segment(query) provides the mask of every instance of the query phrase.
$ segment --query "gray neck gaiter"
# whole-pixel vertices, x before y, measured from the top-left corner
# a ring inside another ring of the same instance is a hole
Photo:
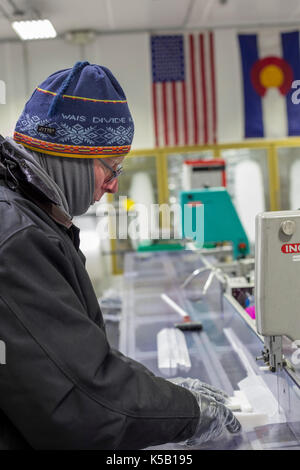
[[[42,167],[58,186],[62,191],[68,203],[69,213],[72,217],[81,215],[85,213],[93,202],[94,188],[94,166],[93,159],[50,156],[39,152],[32,152]]]
[[[52,187],[61,202],[62,209],[72,217],[81,215],[85,213],[93,202],[94,188],[94,164],[93,159],[86,159],[66,157],[60,157],[52,156],[42,153],[30,150],[16,143],[13,139],[8,137],[7,139],[11,145],[22,151],[22,158],[25,158],[31,165],[34,170],[44,180],[47,185]]]

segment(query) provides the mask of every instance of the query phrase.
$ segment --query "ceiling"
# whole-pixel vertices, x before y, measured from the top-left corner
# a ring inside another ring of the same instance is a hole
[[[10,27],[10,18],[16,8],[22,10],[28,14],[33,8],[39,13],[40,17],[50,19],[59,34],[72,30],[82,30],[91,29],[103,33],[127,31],[182,29],[234,27],[267,25],[274,24],[289,24],[294,25],[300,22],[300,0],[177,0],[50,0],[0,0],[0,39],[17,39],[16,33]]]

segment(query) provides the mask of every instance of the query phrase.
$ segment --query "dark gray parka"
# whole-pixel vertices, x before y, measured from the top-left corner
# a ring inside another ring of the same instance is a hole
[[[109,346],[100,309],[84,264],[84,257],[79,250],[79,231],[53,202],[52,196],[31,173],[24,160],[10,157],[7,150],[0,169],[0,340],[6,343],[6,364],[0,365],[0,448],[28,446],[37,449],[137,449],[164,443],[182,441],[192,436],[198,423],[199,408],[193,395],[188,391],[152,374],[149,370]]]

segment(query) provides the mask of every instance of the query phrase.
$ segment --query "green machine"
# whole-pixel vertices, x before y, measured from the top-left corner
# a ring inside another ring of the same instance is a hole
[[[180,192],[180,200],[182,211],[182,234],[183,238],[192,238],[199,248],[211,246],[221,242],[231,242],[233,247],[233,256],[235,259],[243,257],[249,253],[249,242],[246,234],[230,196],[224,187],[214,188],[196,189]]]

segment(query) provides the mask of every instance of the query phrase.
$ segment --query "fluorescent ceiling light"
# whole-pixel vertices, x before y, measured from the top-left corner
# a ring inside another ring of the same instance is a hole
[[[56,37],[57,34],[52,24],[49,20],[34,20],[30,21],[15,21],[11,24],[13,28],[23,41],[24,40],[41,39],[52,38]]]

